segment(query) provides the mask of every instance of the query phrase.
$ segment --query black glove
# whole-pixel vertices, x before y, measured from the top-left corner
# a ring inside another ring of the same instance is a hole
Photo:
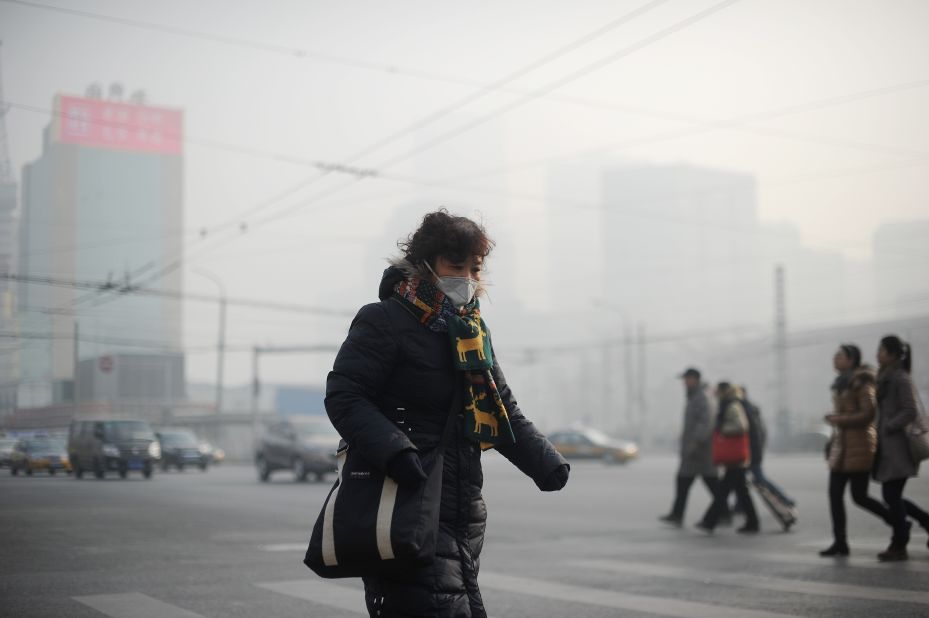
[[[542,482],[538,484],[539,488],[543,491],[559,491],[565,486],[568,480],[570,468],[569,464],[562,464],[553,470]]]
[[[404,450],[389,461],[386,470],[387,475],[400,485],[418,485],[428,478],[422,467],[418,454],[412,450]]]

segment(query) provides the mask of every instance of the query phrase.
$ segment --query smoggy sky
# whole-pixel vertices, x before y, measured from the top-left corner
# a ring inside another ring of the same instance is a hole
[[[929,183],[929,4],[920,0],[778,0],[631,2],[363,2],[243,1],[49,1],[43,5],[102,15],[105,19],[44,9],[27,2],[0,1],[3,95],[13,106],[6,118],[14,169],[37,157],[48,116],[22,107],[49,109],[55,93],[83,94],[89,82],[122,82],[127,93],[144,88],[152,104],[182,108],[185,113],[185,216],[190,264],[220,275],[231,294],[310,304],[321,303],[320,287],[349,308],[374,296],[371,289],[358,290],[358,278],[370,281],[370,242],[379,238],[397,206],[408,202],[457,205],[531,248],[534,223],[546,224],[549,166],[585,156],[604,165],[623,161],[694,164],[755,174],[761,219],[795,223],[808,246],[841,251],[853,258],[868,258],[873,231],[881,221],[926,218]],[[208,310],[200,307],[187,316],[190,343],[207,343],[215,329]],[[381,174],[362,180],[338,171],[322,177],[313,162],[346,163]],[[262,314],[237,334],[240,343],[256,342],[265,323],[280,324],[275,315]],[[187,289],[213,293],[215,285],[188,271]],[[224,238],[219,224],[248,221],[249,231]],[[519,285],[545,285],[545,273],[528,273]],[[308,184],[279,201],[265,201],[304,180]],[[209,377],[209,366],[191,364],[194,376]],[[596,186],[586,195],[559,198],[596,199]],[[638,9],[624,24],[606,26]],[[417,122],[422,128],[396,136]]]

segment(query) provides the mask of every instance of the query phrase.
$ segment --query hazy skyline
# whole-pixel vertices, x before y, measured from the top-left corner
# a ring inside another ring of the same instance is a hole
[[[761,221],[793,223],[807,247],[840,252],[853,260],[869,258],[873,233],[881,222],[926,219],[929,153],[929,49],[929,4],[922,2],[778,2],[771,0],[641,2],[536,3],[515,2],[441,6],[425,2],[332,4],[233,2],[78,2],[53,6],[147,23],[144,27],[2,1],[0,7],[4,96],[13,106],[6,119],[15,172],[38,156],[48,115],[25,109],[49,109],[56,93],[82,94],[89,83],[122,82],[127,93],[144,88],[152,104],[182,108],[185,114],[185,217],[189,264],[219,274],[232,296],[352,309],[375,296],[370,284],[380,270],[369,250],[399,206],[411,203],[441,205],[485,219],[492,235],[509,240],[498,248],[496,273],[519,279],[494,282],[535,299],[558,285],[534,257],[558,222],[549,212],[594,205],[601,188],[591,186],[589,195],[553,195],[548,176],[554,164],[585,159],[606,168],[622,162],[693,165],[754,175]],[[319,171],[281,158],[337,163],[475,93],[483,94],[453,113],[353,162],[354,167],[376,169],[381,176],[360,180],[334,172],[245,220],[250,230],[211,250],[217,227]],[[286,328],[297,341],[340,340],[348,320],[315,320],[242,310],[230,315],[230,344],[286,343]],[[506,93],[485,88],[627,13],[654,5],[650,10],[505,85]],[[189,303],[184,316],[187,345],[208,345],[216,338],[213,308]],[[197,354],[188,365],[191,380],[211,380],[213,358]],[[215,284],[187,269],[184,276],[188,291],[215,293]],[[230,358],[228,380],[235,383],[249,375],[245,356]],[[551,87],[586,66],[591,71],[562,87]],[[262,217],[291,208],[295,213],[265,224]],[[691,23],[684,21],[713,7],[719,11]],[[543,87],[546,94],[521,101]],[[299,373],[282,365],[281,376]],[[393,252],[391,238],[380,255]],[[316,383],[320,368],[310,365]]]

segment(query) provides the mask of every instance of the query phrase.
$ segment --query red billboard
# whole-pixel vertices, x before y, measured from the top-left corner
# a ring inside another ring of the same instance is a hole
[[[182,137],[183,115],[181,110],[96,99],[59,95],[57,99],[54,135],[57,142],[104,148],[177,155],[182,154]]]

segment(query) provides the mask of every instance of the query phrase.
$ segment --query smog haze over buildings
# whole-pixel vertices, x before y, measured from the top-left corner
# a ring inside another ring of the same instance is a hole
[[[24,225],[28,181],[66,97],[83,98],[97,88],[101,99],[131,102],[183,114],[181,152],[157,165],[102,158],[118,190],[118,205],[101,195],[94,219],[38,222],[58,232],[85,229],[106,234],[5,257],[16,233],[0,230],[0,263],[24,268],[29,255],[66,250],[75,258],[106,255],[93,272],[49,265],[30,276],[142,283],[185,298],[172,302],[131,295],[72,308],[92,357],[165,349],[183,354],[187,382],[204,385],[216,380],[217,296],[227,295],[225,383],[234,388],[252,380],[253,347],[339,345],[357,308],[376,299],[378,280],[399,239],[414,229],[424,213],[440,207],[481,220],[498,245],[488,261],[489,297],[482,304],[502,365],[523,407],[546,428],[577,420],[653,440],[679,421],[680,373],[689,364],[703,367],[708,378],[743,381],[772,415],[785,383],[796,426],[812,424],[827,409],[832,349],[847,338],[859,342],[869,360],[880,336],[895,330],[915,343],[920,389],[927,395],[929,336],[929,42],[929,4],[920,1],[787,3],[774,0],[637,2],[334,3],[173,1],[155,3],[94,1],[56,4],[0,1],[0,58],[11,179],[18,187],[19,215],[10,219],[0,204],[0,226]],[[335,354],[326,351],[262,357],[262,381],[320,388]],[[787,375],[777,378],[775,268],[783,267]],[[47,298],[48,308],[20,302],[19,329],[36,330],[36,310],[60,308],[63,301]],[[176,176],[177,193],[163,201],[151,192],[172,185]],[[80,192],[79,185],[41,186],[37,190]],[[154,209],[172,210],[178,221],[166,223]]]

